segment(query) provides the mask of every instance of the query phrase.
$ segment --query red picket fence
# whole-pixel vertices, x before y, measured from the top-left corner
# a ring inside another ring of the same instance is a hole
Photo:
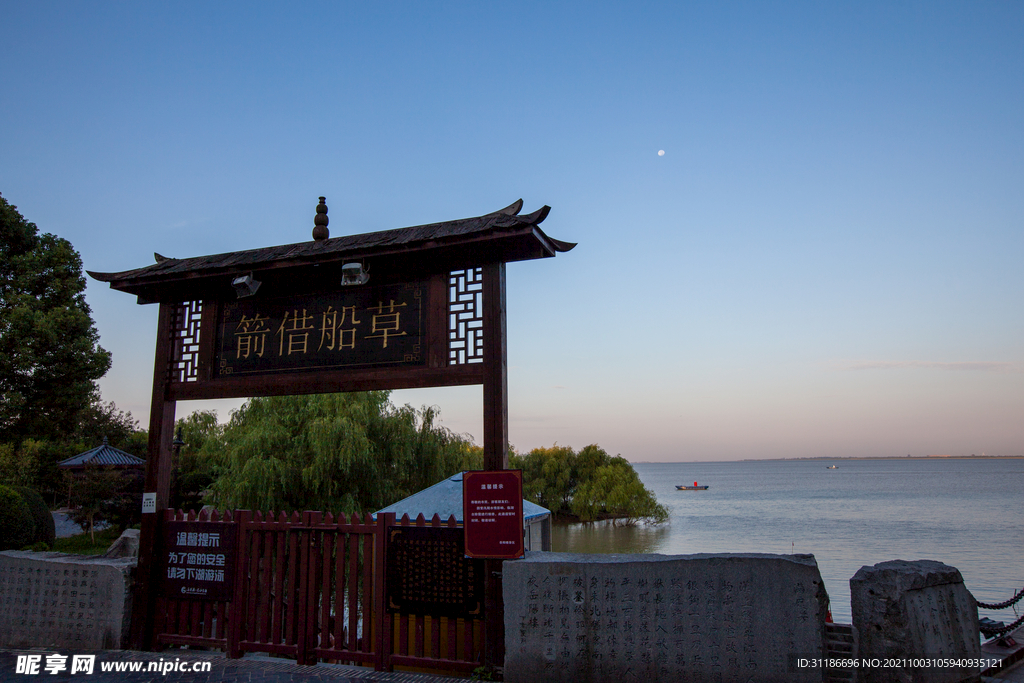
[[[456,527],[454,517],[443,523],[436,514],[429,524],[421,515],[413,522],[406,516],[397,524],[393,514],[380,515],[377,520],[317,512],[266,514],[240,510],[197,514],[166,510],[164,521],[232,522],[238,525],[233,600],[222,602],[157,597],[154,606],[154,642],[157,647],[183,645],[225,650],[229,657],[239,657],[245,652],[265,652],[293,658],[302,665],[325,661],[366,665],[390,672],[396,665],[465,673],[481,665],[484,649],[483,619],[459,619],[426,615],[389,614],[386,610],[385,547],[388,526]]]

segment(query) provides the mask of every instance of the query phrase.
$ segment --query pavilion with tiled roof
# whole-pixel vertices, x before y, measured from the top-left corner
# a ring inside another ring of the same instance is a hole
[[[88,451],[79,454],[58,463],[59,468],[67,470],[83,470],[90,467],[109,467],[117,469],[141,469],[145,467],[146,461],[143,459],[109,445],[107,437],[104,437],[101,445]]]

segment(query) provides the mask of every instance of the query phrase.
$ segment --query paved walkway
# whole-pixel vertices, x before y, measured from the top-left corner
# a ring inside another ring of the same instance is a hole
[[[76,681],[80,683],[245,683],[258,681],[262,683],[368,683],[465,683],[467,679],[399,672],[376,672],[369,668],[320,663],[315,666],[299,666],[289,660],[260,656],[248,656],[232,661],[219,652],[176,650],[159,653],[131,651],[104,651],[95,653],[95,658],[91,675],[80,670],[72,674],[72,656],[79,653],[44,650],[0,650],[0,681]],[[53,663],[64,667],[52,675],[47,668],[47,655],[66,655],[66,661]],[[38,673],[18,672],[19,655],[23,666],[34,656],[38,656]],[[151,662],[155,664],[155,671],[147,671]],[[142,669],[133,672],[131,668]]]
[[[993,677],[984,677],[984,680],[998,681],[1000,683],[1024,683],[1024,661],[1021,661],[1002,671]]]

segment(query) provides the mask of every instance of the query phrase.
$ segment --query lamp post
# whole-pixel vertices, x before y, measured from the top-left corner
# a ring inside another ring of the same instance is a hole
[[[178,470],[179,464],[180,451],[183,446],[188,445],[182,440],[181,427],[179,426],[172,442],[172,459],[171,490],[170,494],[172,497],[177,487]],[[169,505],[173,506],[169,500]]]

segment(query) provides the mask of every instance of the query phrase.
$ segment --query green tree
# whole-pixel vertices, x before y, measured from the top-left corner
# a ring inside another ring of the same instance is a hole
[[[277,397],[251,399],[234,413],[224,433],[217,478],[212,487],[214,504],[223,508],[245,508],[257,510],[292,510],[315,509],[349,513],[372,511],[403,498],[461,470],[463,463],[474,456],[463,438],[436,424],[437,412],[432,408],[394,407],[389,400],[389,392],[376,392]]]
[[[205,493],[209,490],[216,478],[218,454],[224,451],[224,426],[219,423],[215,411],[197,411],[184,418],[179,419],[176,424],[176,439],[179,435],[183,444],[178,452],[172,475],[170,503],[173,508],[187,510],[198,510],[203,506]]]
[[[555,514],[568,512],[578,481],[578,457],[573,448],[555,445],[550,448],[537,448],[522,456],[517,454],[510,458],[510,467],[523,470],[524,497],[550,510]]]
[[[556,445],[550,448],[537,448],[524,455],[514,455],[510,461],[511,466],[523,470],[524,497],[551,510],[554,514],[587,522],[603,519],[611,519],[629,524],[640,522],[662,523],[668,520],[668,510],[658,503],[653,493],[643,485],[631,464],[620,456],[611,456],[597,445],[588,445],[576,453],[572,448]]]
[[[0,195],[0,443],[19,444],[25,438],[63,438],[73,432],[80,414],[89,404],[96,389],[96,382],[110,367],[110,355],[98,345],[98,335],[84,297],[85,284],[80,256],[68,241],[47,233],[40,235],[36,225],[26,220]]]
[[[0,550],[19,549],[26,545],[31,543],[35,533],[35,523],[29,506],[18,492],[12,488],[0,485]]]
[[[137,420],[128,412],[119,410],[113,402],[103,402],[97,390],[90,398],[89,402],[78,415],[73,433],[69,440],[74,442],[78,452],[98,446],[106,437],[110,445],[137,456],[145,458],[148,450],[148,440],[146,431],[140,428]]]
[[[87,467],[83,472],[67,475],[74,480],[70,484],[72,511],[69,516],[77,523],[87,529],[93,542],[95,542],[95,525],[102,521],[114,521],[111,514],[117,507],[127,487],[131,485],[132,479],[121,471],[110,467]]]

